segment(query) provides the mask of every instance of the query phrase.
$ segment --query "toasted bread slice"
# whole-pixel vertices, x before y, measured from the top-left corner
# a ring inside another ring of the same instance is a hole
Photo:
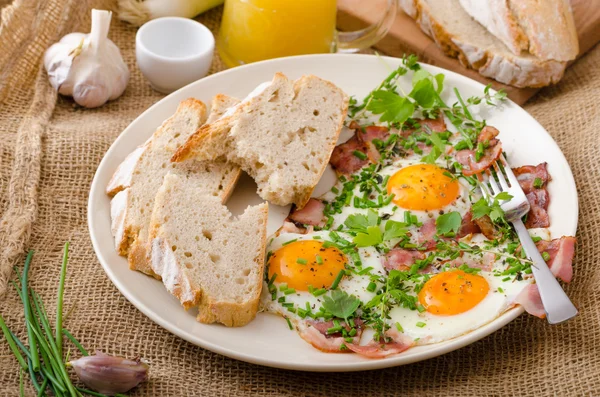
[[[183,164],[175,164],[168,161],[174,152],[206,119],[206,106],[196,99],[188,99],[181,102],[175,114],[167,120],[163,124],[146,143],[131,153],[118,168],[107,188],[107,194],[114,196],[111,205],[112,229],[116,247],[120,255],[127,256],[130,268],[156,277],[150,266],[148,230],[154,199],[164,176],[170,171],[205,187],[206,191],[224,201],[228,198],[240,174],[240,168],[221,159],[210,162],[202,162],[196,161]],[[229,105],[233,105],[238,101],[232,98],[222,97],[213,104],[213,118],[218,118]]]
[[[207,195],[203,186],[175,175],[168,173],[156,197],[151,223],[150,236],[152,240],[152,270],[161,277],[167,289],[176,297],[186,309],[197,306],[199,310],[198,321],[205,323],[219,322],[227,326],[243,326],[256,316],[262,286],[268,207],[267,203],[247,208],[245,212],[237,218],[233,218],[228,210],[217,197]]]
[[[299,209],[304,206],[323,173],[336,143],[348,109],[348,99],[345,93],[332,83],[310,75],[291,82],[284,74],[277,73],[271,83],[263,83],[238,105],[230,109],[217,121],[203,125],[173,156],[173,161],[180,162],[187,159],[210,160],[225,156],[229,162],[237,164],[255,180],[258,186],[258,194],[264,199],[278,205],[296,204]]]

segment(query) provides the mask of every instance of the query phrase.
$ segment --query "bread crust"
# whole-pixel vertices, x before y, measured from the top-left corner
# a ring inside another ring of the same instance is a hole
[[[523,51],[530,53],[542,60],[548,60],[569,61],[575,59],[579,52],[577,35],[571,9],[567,0],[546,0],[542,2],[535,0],[460,0],[463,9],[509,48],[515,55],[519,55]]]
[[[313,75],[305,75],[293,83],[294,94],[297,95],[301,89],[315,79],[329,87],[333,91],[338,91],[342,93],[342,106],[336,126],[336,130],[328,140],[324,151],[328,154],[324,160],[320,162],[319,167],[315,174],[315,183],[301,191],[289,194],[290,200],[271,191],[260,192],[261,184],[256,177],[255,169],[243,163],[245,159],[236,158],[234,146],[234,139],[228,135],[232,126],[240,116],[249,113],[249,108],[256,105],[252,99],[263,94],[264,90],[270,87],[279,87],[290,83],[289,79],[283,73],[276,73],[271,83],[266,85],[262,84],[255,89],[245,100],[214,122],[203,125],[189,138],[187,142],[178,149],[170,160],[174,162],[180,162],[195,158],[201,160],[213,160],[222,156],[227,156],[228,160],[236,163],[259,183],[259,196],[275,204],[284,206],[293,202],[298,208],[303,208],[308,201],[318,181],[324,172],[331,154],[336,144],[348,110],[348,96],[331,82],[319,78]]]
[[[532,57],[522,57],[513,55],[503,56],[478,47],[450,34],[443,25],[432,16],[428,5],[422,0],[402,0],[401,5],[409,15],[415,19],[423,31],[432,38],[447,55],[458,59],[463,66],[476,70],[484,76],[492,78],[502,83],[520,87],[541,87],[556,83],[562,78],[566,66],[566,62],[551,60],[545,61]]]

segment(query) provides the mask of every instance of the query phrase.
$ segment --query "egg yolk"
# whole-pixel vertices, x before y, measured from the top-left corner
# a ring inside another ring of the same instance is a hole
[[[463,270],[451,270],[439,274],[433,277],[425,283],[418,295],[419,302],[424,306],[429,313],[437,315],[453,315],[462,313],[468,311],[482,301],[488,293],[489,289],[489,285],[483,276],[465,273]]]
[[[433,164],[418,164],[403,168],[390,177],[387,186],[388,194],[394,194],[393,202],[400,207],[411,210],[431,210],[440,209],[453,202],[457,197],[459,193],[459,182],[444,174],[445,170]]]
[[[277,274],[275,281],[277,283],[287,283],[288,287],[301,291],[308,291],[310,285],[315,288],[330,288],[341,270],[343,270],[347,261],[343,253],[335,247],[324,247],[323,242],[312,240],[307,240],[303,241],[297,241],[286,245],[274,252],[268,262],[269,269],[268,274],[270,280],[274,274]]]

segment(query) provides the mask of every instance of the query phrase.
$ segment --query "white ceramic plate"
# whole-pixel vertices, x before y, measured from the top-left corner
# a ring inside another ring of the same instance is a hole
[[[401,61],[395,58],[382,58],[365,55],[312,55],[278,59],[252,64],[228,70],[203,79],[187,86],[168,96],[151,107],[127,127],[109,149],[99,166],[93,181],[89,198],[88,211],[89,228],[95,252],[109,277],[125,297],[152,320],[185,340],[220,354],[252,363],[288,369],[319,371],[351,371],[382,368],[412,363],[440,355],[470,344],[498,330],[523,312],[520,307],[511,309],[495,320],[475,331],[443,343],[415,347],[395,356],[378,360],[367,359],[355,354],[325,354],[313,348],[287,327],[284,319],[268,314],[259,314],[253,322],[243,328],[228,328],[217,325],[206,325],[196,322],[194,312],[184,312],[177,300],[170,295],[159,281],[128,269],[126,260],[115,252],[110,226],[109,199],[103,191],[113,173],[126,155],[147,139],[160,124],[174,112],[179,102],[187,97],[196,97],[208,104],[213,96],[221,92],[241,99],[261,82],[271,80],[275,72],[283,72],[291,78],[297,78],[304,74],[313,74],[333,82],[350,94],[361,98],[380,83]],[[482,113],[489,123],[501,131],[500,137],[512,165],[536,164],[547,160],[553,180],[548,186],[552,198],[549,210],[552,236],[575,235],[578,216],[578,202],[575,184],[569,165],[557,145],[543,127],[519,106],[509,101],[500,108]],[[452,104],[455,100],[447,94],[456,86],[464,98],[482,94],[484,86],[463,76],[433,66],[423,65],[429,72],[446,74],[445,100]],[[245,176],[227,205],[234,214],[239,213],[248,205],[262,202],[255,192],[254,182]],[[275,232],[287,213],[287,209],[271,206],[269,217],[269,233]],[[404,78],[400,84],[409,84],[409,78]]]

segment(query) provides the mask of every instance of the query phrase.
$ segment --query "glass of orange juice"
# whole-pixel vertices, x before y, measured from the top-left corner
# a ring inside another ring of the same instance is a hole
[[[336,32],[336,17],[337,7],[336,0],[225,0],[222,22],[217,42],[219,53],[226,65],[230,67],[262,60],[286,56],[317,53],[340,52],[355,52],[373,45],[387,33],[397,12],[397,0],[388,0],[387,7],[378,23],[356,32]]]

